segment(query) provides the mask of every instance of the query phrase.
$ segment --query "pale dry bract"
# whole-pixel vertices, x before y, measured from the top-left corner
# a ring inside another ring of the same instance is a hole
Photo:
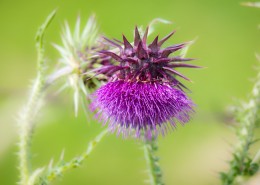
[[[62,45],[54,44],[54,47],[60,52],[60,57],[58,67],[48,79],[49,84],[58,79],[64,77],[65,79],[63,84],[58,91],[59,92],[67,88],[71,88],[73,92],[74,110],[76,117],[78,114],[78,109],[80,102],[82,103],[84,110],[86,105],[85,97],[89,95],[89,88],[85,83],[86,78],[84,75],[85,72],[90,70],[94,68],[93,63],[95,53],[98,48],[97,40],[98,38],[98,28],[95,17],[96,16],[92,15],[87,22],[85,26],[81,30],[81,21],[79,16],[78,18],[73,32],[66,21],[63,29],[61,38],[62,40]],[[96,83],[97,81],[92,80]]]

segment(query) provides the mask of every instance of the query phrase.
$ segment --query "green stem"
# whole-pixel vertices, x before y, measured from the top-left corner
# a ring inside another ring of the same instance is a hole
[[[249,154],[249,149],[252,143],[254,143],[254,130],[255,130],[258,118],[258,114],[260,107],[260,73],[259,73],[256,81],[252,91],[251,97],[248,103],[244,104],[241,112],[237,116],[238,121],[240,125],[237,132],[238,142],[233,153],[233,158],[230,162],[230,167],[229,171],[225,173],[221,173],[222,185],[234,185],[237,181],[237,177],[250,176],[254,175],[257,171],[259,165],[254,162],[251,158]]]
[[[42,26],[41,26],[36,35],[37,60],[37,77],[33,84],[29,97],[29,99],[25,107],[21,113],[18,122],[20,128],[19,137],[19,146],[18,144],[19,150],[18,154],[19,162],[20,178],[19,185],[27,185],[28,183],[30,172],[30,151],[29,151],[33,125],[34,118],[39,110],[43,94],[42,89],[44,86],[45,81],[44,78],[44,56],[43,41],[44,33],[46,29],[54,17],[56,12],[57,11],[53,11],[48,17]]]
[[[19,163],[20,175],[20,179],[21,177],[19,184],[23,185],[27,184],[29,173],[30,159],[29,150],[31,137],[32,129],[32,122],[33,120],[32,115],[35,115],[35,107],[39,107],[40,95],[40,91],[41,87],[39,77],[38,77],[35,82],[31,93],[29,101],[26,107],[22,113],[19,121],[18,122],[20,127],[19,138],[19,151],[18,155],[20,164]]]
[[[108,132],[108,130],[105,130],[102,132],[91,141],[89,143],[86,151],[81,154],[80,156],[72,158],[71,160],[67,162],[63,161],[63,153],[60,160],[56,166],[52,167],[52,164],[50,164],[48,172],[41,178],[38,184],[39,185],[47,185],[58,177],[62,176],[65,172],[71,169],[77,168],[78,167],[82,164],[85,159],[87,159],[95,147],[104,137]]]
[[[159,165],[159,157],[156,156],[156,151],[158,151],[158,145],[156,137],[152,137],[151,139],[144,139],[144,152],[145,158],[149,172],[150,180],[150,185],[164,185],[162,178],[162,171]]]

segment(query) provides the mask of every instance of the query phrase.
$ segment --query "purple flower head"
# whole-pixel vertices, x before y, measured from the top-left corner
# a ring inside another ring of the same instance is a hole
[[[177,122],[184,124],[190,120],[190,116],[193,111],[193,102],[188,98],[183,90],[185,87],[176,77],[178,76],[187,80],[189,79],[174,69],[181,67],[198,68],[198,66],[191,65],[183,62],[193,60],[188,58],[183,58],[179,56],[170,57],[170,54],[183,48],[187,43],[174,45],[161,50],[161,45],[175,33],[173,32],[158,42],[158,36],[154,39],[152,43],[148,45],[146,43],[148,32],[148,27],[141,39],[138,29],[135,27],[135,36],[133,45],[123,36],[123,48],[120,41],[114,41],[104,38],[108,43],[119,48],[119,53],[104,50],[100,52],[102,56],[108,56],[115,60],[115,64],[107,65],[102,67],[97,71],[97,75],[102,74],[109,77],[109,82],[101,87],[93,94],[91,107],[93,111],[97,110],[97,116],[105,124],[107,123],[111,131],[117,131],[118,134],[128,135],[134,130],[138,138],[143,131],[148,138],[159,133],[165,134],[168,129],[175,127]]]

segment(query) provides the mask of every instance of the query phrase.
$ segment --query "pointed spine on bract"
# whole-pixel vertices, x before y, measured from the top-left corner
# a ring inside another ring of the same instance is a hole
[[[60,88],[59,92],[63,90],[67,87],[73,89],[73,97],[75,113],[76,117],[78,113],[78,108],[81,100],[82,101],[86,99],[82,97],[88,96],[89,92],[94,88],[98,86],[100,81],[107,81],[105,76],[101,76],[94,78],[90,78],[95,75],[92,71],[105,65],[110,62],[111,57],[107,56],[101,56],[97,55],[97,51],[104,49],[108,49],[108,47],[102,43],[98,43],[99,35],[99,31],[94,14],[88,20],[85,26],[81,30],[81,24],[80,17],[78,17],[74,30],[72,30],[66,21],[61,35],[62,45],[58,45],[54,44],[54,47],[59,51],[60,55],[59,64],[57,69],[48,77],[47,82],[48,84],[52,84],[56,80],[65,78],[65,84]],[[85,105],[86,101],[81,104]]]
[[[156,82],[167,83],[176,86],[181,89],[184,85],[175,77],[178,76],[186,80],[190,81],[190,79],[186,77],[176,70],[176,68],[184,67],[185,68],[199,68],[199,66],[189,64],[185,63],[194,59],[190,58],[183,58],[180,56],[176,56],[170,57],[171,54],[184,48],[188,43],[188,42],[167,47],[168,48],[161,49],[161,46],[176,32],[174,31],[159,41],[158,40],[158,36],[153,40],[151,44],[147,45],[148,26],[142,38],[136,26],[133,46],[123,34],[123,46],[113,41],[106,38],[105,39],[108,43],[119,49],[119,53],[115,53],[111,51],[107,50],[100,51],[101,55],[110,57],[116,61],[117,63],[107,66],[101,67],[97,74],[103,74],[111,76],[112,73],[114,78],[111,78],[111,81],[116,80],[124,80],[134,82],[140,81],[143,82]]]

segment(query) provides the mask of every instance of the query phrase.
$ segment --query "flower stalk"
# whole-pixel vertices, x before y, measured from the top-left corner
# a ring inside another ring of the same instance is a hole
[[[93,151],[96,146],[104,137],[108,132],[108,130],[105,130],[102,132],[91,141],[89,143],[86,151],[81,154],[80,156],[72,158],[70,161],[66,162],[64,161],[63,156],[64,158],[64,153],[62,153],[60,160],[55,166],[52,166],[52,160],[51,162],[48,169],[47,173],[40,178],[39,179],[38,185],[47,185],[58,177],[62,176],[65,172],[71,169],[77,168],[78,167],[82,164],[84,160],[88,158],[89,156]]]
[[[260,109],[260,71],[257,76],[257,79],[253,88],[252,92],[251,97],[248,103],[243,104],[241,111],[237,115],[237,120],[240,125],[237,132],[238,142],[236,146],[233,154],[233,158],[230,162],[230,167],[229,171],[225,173],[221,173],[221,179],[223,185],[232,185],[236,183],[237,177],[241,176],[242,177],[248,177],[253,175],[257,172],[259,168],[259,164],[254,160],[250,157],[249,152],[250,147],[255,141],[254,135],[254,131],[257,125],[259,109]]]
[[[148,169],[149,173],[149,181],[150,185],[164,185],[162,178],[162,171],[159,164],[159,158],[160,157],[156,156],[156,152],[158,149],[157,139],[154,135],[151,139],[144,139],[144,154]]]
[[[19,143],[18,145],[19,149],[18,156],[19,160],[20,178],[19,185],[27,185],[28,183],[30,172],[30,154],[29,150],[31,139],[32,132],[34,124],[33,123],[35,117],[40,108],[43,95],[43,88],[45,83],[44,76],[44,56],[43,39],[45,31],[53,19],[57,11],[53,11],[47,18],[43,25],[39,29],[36,35],[37,60],[37,77],[33,84],[32,88],[30,93],[28,102],[25,107],[22,111],[18,120],[18,124],[20,128],[19,137]]]

